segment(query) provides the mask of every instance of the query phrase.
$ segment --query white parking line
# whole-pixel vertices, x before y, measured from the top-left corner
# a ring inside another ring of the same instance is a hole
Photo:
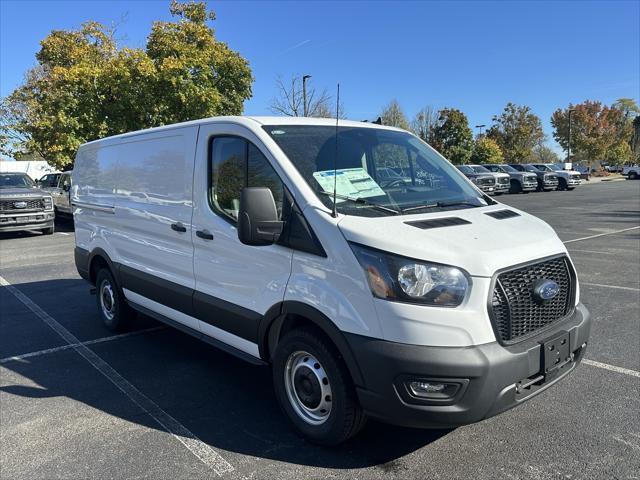
[[[615,231],[603,233],[585,237],[564,241],[565,244],[570,243],[591,239],[614,234],[621,233],[637,229],[640,229],[640,226],[636,226],[629,228]]]
[[[4,358],[0,359],[0,365],[3,364],[14,361],[21,361],[30,358],[71,349],[78,345],[91,345],[111,341],[143,334],[168,328],[164,326],[159,326],[122,334],[109,336],[82,342],[78,344],[68,344],[57,347],[47,349]]]
[[[193,454],[208,467],[212,469],[216,474],[221,475],[235,470],[219,453],[196,437],[193,433],[163,410],[154,402],[138,390],[99,356],[82,343],[70,332],[25,295],[0,276],[0,285],[4,287],[43,321],[62,338],[79,354],[127,396],[134,403],[188,449]]]
[[[592,366],[623,374],[635,377],[640,378],[640,371],[636,371],[634,370],[607,364],[587,359],[583,359],[582,363]]]
[[[580,282],[580,285],[585,285],[589,286],[602,287],[615,289],[619,289],[631,291],[640,292],[640,288],[627,287],[623,286],[618,286],[594,283]]]
[[[70,233],[66,232],[57,232],[57,234],[67,236],[71,235]]]

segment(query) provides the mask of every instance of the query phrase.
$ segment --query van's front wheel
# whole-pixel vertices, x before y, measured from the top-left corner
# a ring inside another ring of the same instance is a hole
[[[334,346],[317,333],[306,329],[290,331],[278,344],[273,361],[273,378],[276,394],[283,411],[302,435],[312,442],[323,445],[336,445],[355,435],[364,425],[366,418],[358,403],[354,387],[349,374]]]

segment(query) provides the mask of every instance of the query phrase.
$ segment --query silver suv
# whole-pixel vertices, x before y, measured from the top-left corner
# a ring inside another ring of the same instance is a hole
[[[555,173],[558,177],[558,190],[572,190],[577,186],[581,184],[581,177],[579,172],[571,170],[565,170],[563,164],[555,164],[550,163],[546,164],[533,164],[533,166],[542,171]]]
[[[496,180],[495,189],[494,191],[495,195],[500,195],[504,193],[508,193],[510,190],[510,176],[505,173],[488,169],[485,165],[469,165],[476,173],[485,174],[490,174],[494,176]]]
[[[509,165],[504,164],[500,165],[496,164],[488,164],[483,166],[492,172],[509,174],[510,180],[510,193],[528,193],[537,189],[538,185],[537,177],[535,174],[526,172],[519,171]]]
[[[557,189],[558,185],[559,185],[558,176],[555,172],[544,171],[540,170],[531,164],[510,164],[511,167],[522,172],[529,172],[535,174],[537,177],[538,184],[537,191],[549,191]]]

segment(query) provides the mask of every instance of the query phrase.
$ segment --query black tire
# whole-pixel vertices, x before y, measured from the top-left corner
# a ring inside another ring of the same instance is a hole
[[[52,235],[55,231],[55,227],[53,224],[51,227],[43,229],[42,230],[43,235]]]
[[[562,191],[562,190],[566,190],[569,188],[565,179],[561,178],[557,187],[557,190]]]
[[[132,312],[130,308],[127,304],[121,291],[108,268],[101,268],[96,276],[96,298],[98,311],[104,325],[109,330],[113,332],[121,331],[127,328],[131,321],[132,316]]]
[[[630,180],[634,180],[638,178],[638,176],[637,172],[633,171],[628,174],[628,179]]]
[[[520,182],[516,180],[511,180],[510,183],[511,188],[510,189],[510,193],[515,193],[513,194],[522,193],[523,191],[522,186]]]
[[[568,191],[572,191],[576,188],[574,187],[567,187],[566,190]]]
[[[338,445],[358,433],[366,422],[367,418],[359,405],[351,377],[336,348],[318,331],[306,328],[289,331],[279,342],[274,355],[272,368],[274,389],[280,406],[297,431],[306,439],[313,443],[326,446]],[[331,393],[325,397],[330,399],[330,406],[321,424],[312,424],[304,418],[304,412],[299,414],[304,399],[313,406],[320,407],[312,395],[316,395],[319,402],[327,391]],[[298,380],[289,382],[285,379],[292,366],[291,360],[298,357],[300,367],[292,370],[300,372],[300,376],[291,374],[296,378],[302,378],[299,385],[301,390],[307,387],[307,392],[302,391],[298,395]],[[324,388],[317,379],[318,375],[322,377]],[[313,367],[307,365],[303,361],[310,361]],[[306,379],[307,385],[302,384]]]

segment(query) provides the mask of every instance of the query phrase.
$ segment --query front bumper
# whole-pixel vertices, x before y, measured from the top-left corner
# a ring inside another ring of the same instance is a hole
[[[39,212],[19,213],[21,214],[9,213],[0,215],[0,232],[6,232],[32,230],[48,228],[52,227],[54,223],[55,213],[52,211],[41,211]]]
[[[522,190],[525,191],[532,191],[537,189],[538,187],[538,183],[536,178],[535,180],[527,182],[523,182],[522,185]]]
[[[568,186],[577,186],[581,184],[581,179],[568,179],[567,182]]]
[[[364,384],[357,386],[359,401],[363,408],[369,415],[389,423],[405,426],[432,428],[448,428],[476,422],[514,407],[540,393],[573,371],[583,358],[590,330],[590,314],[581,303],[571,316],[548,329],[538,337],[511,346],[505,347],[496,342],[468,347],[433,347],[402,344],[351,334],[345,336],[358,362]],[[541,374],[541,341],[560,331],[569,332],[570,351],[573,355],[573,361],[567,364],[552,378],[546,378],[526,388],[522,387]],[[456,383],[461,386],[452,398],[432,400],[419,399],[409,394],[406,384],[407,379],[431,380]]]
[[[560,182],[556,179],[551,179],[553,180],[542,180],[541,183],[543,188],[546,189],[554,189],[558,187],[559,183]]]
[[[481,189],[482,192],[487,193],[495,193],[496,189],[496,185],[477,185],[477,187]]]
[[[509,192],[510,188],[510,183],[504,184],[497,183],[495,186],[495,190],[494,193],[505,193]]]

